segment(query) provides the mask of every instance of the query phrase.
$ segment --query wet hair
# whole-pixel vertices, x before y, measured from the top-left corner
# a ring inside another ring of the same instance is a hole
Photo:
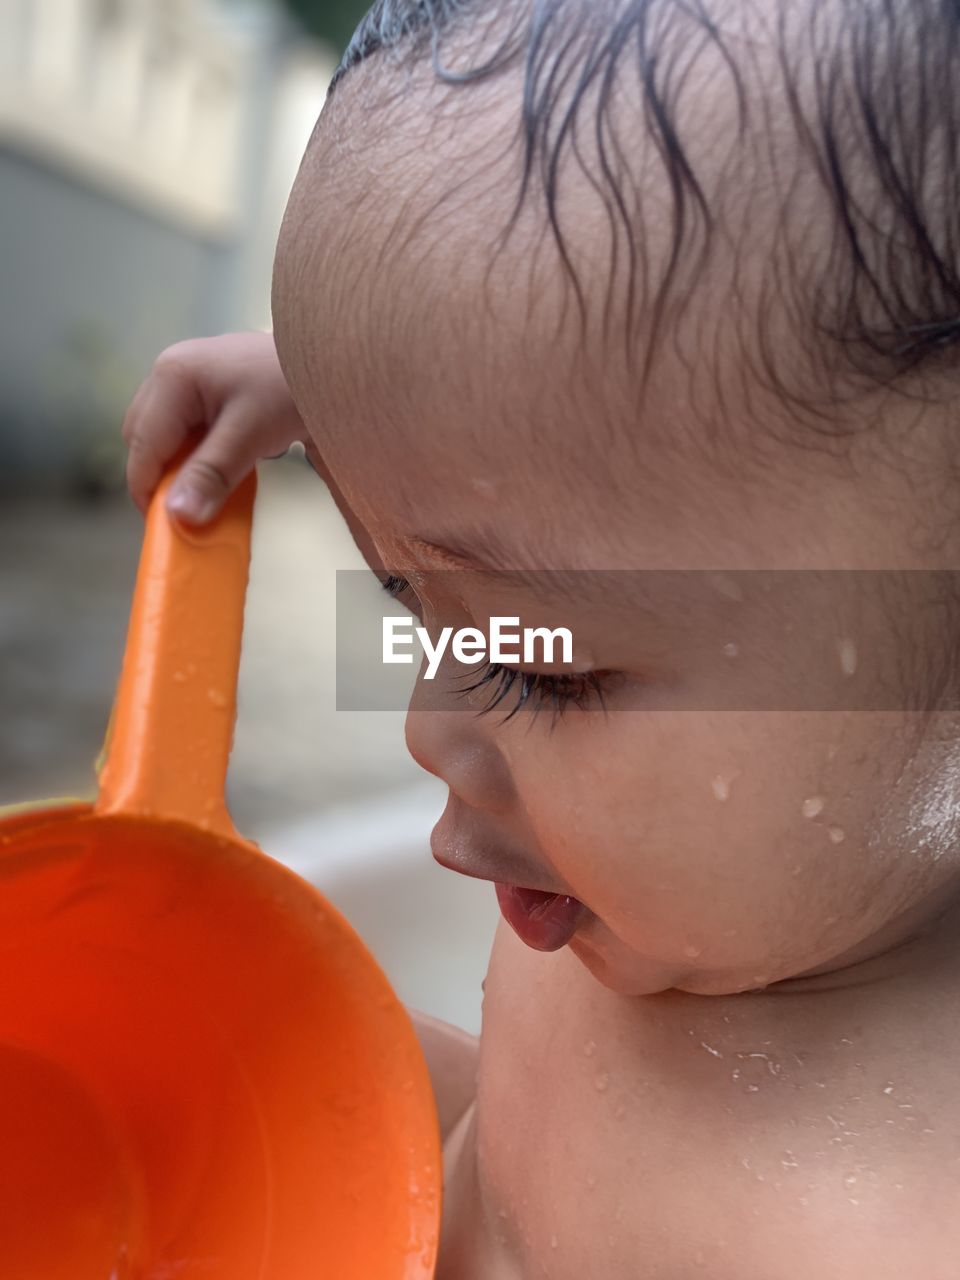
[[[798,290],[810,348],[819,349],[833,387],[837,372],[854,386],[927,387],[929,371],[938,389],[949,388],[960,334],[960,0],[805,0],[805,8],[788,0],[767,0],[789,118],[833,213],[833,227],[813,270],[799,270],[795,281],[777,280],[781,291]],[[391,49],[397,57],[431,57],[435,73],[448,83],[468,85],[512,66],[522,67],[522,179],[518,208],[536,181],[542,185],[547,218],[583,311],[586,293],[573,264],[560,206],[561,177],[567,160],[583,161],[577,141],[584,111],[595,151],[590,181],[604,202],[613,235],[611,274],[628,293],[628,317],[638,296],[637,187],[629,188],[629,141],[609,123],[615,76],[631,66],[642,90],[644,122],[657,148],[672,198],[671,242],[654,301],[654,334],[671,291],[686,277],[690,264],[703,263],[717,220],[677,122],[691,44],[714,47],[732,81],[743,139],[750,105],[743,72],[721,25],[728,0],[378,0],[361,23],[336,73],[333,88],[358,64]],[[473,67],[452,69],[444,64],[444,38],[484,18],[503,21],[502,42]],[[769,381],[781,381],[777,352],[760,350]]]

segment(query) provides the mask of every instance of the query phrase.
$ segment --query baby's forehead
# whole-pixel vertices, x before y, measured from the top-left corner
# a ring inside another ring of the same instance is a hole
[[[877,437],[886,404],[837,393],[848,348],[830,336],[840,298],[855,320],[856,296],[838,242],[838,224],[814,156],[803,146],[802,112],[815,110],[818,70],[807,40],[785,45],[779,4],[774,22],[755,23],[757,4],[726,3],[723,33],[712,31],[678,4],[664,4],[673,24],[649,35],[646,60],[615,56],[619,46],[601,14],[652,7],[598,3],[596,23],[563,42],[564,27],[544,32],[542,45],[496,73],[468,83],[446,83],[426,56],[405,59],[379,53],[352,69],[338,85],[322,118],[293,196],[278,257],[276,334],[299,401],[333,454],[371,436],[398,495],[415,508],[425,476],[455,496],[465,477],[495,484],[499,501],[542,505],[584,522],[681,506],[694,526],[705,508],[742,501],[747,483],[769,489],[774,476],[781,505],[814,476],[836,480],[848,466],[847,436],[865,426]],[[462,69],[474,53],[468,28],[444,53]]]
[[[276,317],[277,340],[299,407],[338,483],[368,528],[381,524],[444,545],[506,546],[503,564],[534,567],[703,566],[735,562],[746,530],[741,495],[747,469],[731,432],[719,446],[709,427],[709,410],[718,397],[703,373],[698,381],[674,346],[668,343],[641,400],[620,346],[611,352],[584,335],[570,313],[570,295],[563,283],[548,283],[549,296],[521,277],[523,262],[501,257],[499,276],[490,276],[481,219],[452,219],[436,252],[403,243],[394,221],[372,217],[373,204],[347,225],[337,223],[339,205],[317,176],[301,232],[294,235],[277,272],[285,280]],[[795,457],[792,453],[779,467],[777,506],[781,514]],[[768,535],[765,550],[783,564],[789,552]],[[749,445],[750,469],[761,485],[760,447]],[[728,393],[725,412],[738,413]],[[718,458],[727,482],[718,483]]]
[[[829,325],[826,307],[813,320],[804,300],[816,261],[826,261],[834,224],[811,161],[804,161],[787,94],[772,92],[778,45],[759,23],[748,42],[737,29],[757,7],[728,3],[722,41],[676,4],[661,7],[675,15],[665,30],[648,32],[660,87],[645,84],[636,58],[618,49],[618,35],[598,22],[571,36],[563,25],[546,31],[542,47],[471,83],[448,83],[438,76],[427,52],[413,59],[382,51],[351,69],[337,86],[316,131],[297,196],[314,267],[322,264],[324,296],[365,305],[372,329],[423,338],[447,366],[465,363],[512,387],[500,362],[519,364],[529,386],[544,368],[556,395],[588,395],[592,415],[635,436],[639,422],[652,432],[664,423],[663,447],[675,447],[695,424],[698,448],[712,432],[730,443],[760,422],[794,430],[793,417],[828,384],[815,324]],[[459,69],[484,57],[468,23],[439,52]],[[602,3],[597,13],[626,6]]]
[[[725,287],[750,356],[781,395],[825,418],[845,396],[923,371],[942,372],[942,354],[960,340],[960,295],[954,228],[957,128],[949,91],[957,72],[952,18],[938,4],[834,0],[664,0],[656,5],[634,0],[486,0],[395,0],[373,7],[346,56],[321,133],[351,156],[354,177],[384,176],[392,166],[421,186],[435,213],[468,203],[489,214],[484,230],[499,229],[491,202],[507,196],[517,214],[531,208],[530,233],[551,239],[583,319],[595,314],[607,333],[625,332],[627,345],[646,370],[664,335],[672,336],[667,313],[691,305],[707,267],[726,269]],[[402,196],[390,214],[418,205]]]
[[[615,215],[589,167],[568,156],[552,196],[531,180],[525,194],[520,70],[465,88],[439,82],[428,63],[399,67],[374,61],[350,72],[324,113],[302,173],[283,251],[279,275],[302,304],[301,330],[320,329],[315,340],[327,348],[351,335],[358,355],[376,356],[374,375],[400,397],[431,388],[476,405],[485,436],[500,426],[548,446],[553,424],[566,422],[564,437],[575,439],[577,422],[595,446],[596,462],[613,461],[615,481],[627,460],[614,455],[662,429],[662,447],[678,447],[696,414],[709,418],[740,395],[731,385],[721,397],[717,383],[741,378],[738,347],[749,323],[731,324],[732,237],[741,237],[744,217],[734,218],[721,251],[706,254],[705,228],[688,230],[684,245],[676,246],[671,182],[635,101],[608,110],[635,127],[629,172],[620,176],[621,212]],[[714,135],[723,116],[735,131],[736,99],[726,86],[705,97],[711,77],[703,67],[704,93],[693,97],[704,124],[700,131],[701,169],[716,165],[706,126]],[[750,263],[738,260],[741,311],[748,309]],[[764,218],[758,200],[753,205],[752,246],[759,247]],[[767,239],[773,239],[774,218],[766,216]]]

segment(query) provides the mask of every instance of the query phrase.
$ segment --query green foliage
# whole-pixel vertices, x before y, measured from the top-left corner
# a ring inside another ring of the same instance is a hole
[[[345,48],[362,16],[370,6],[370,0],[285,0],[288,7],[308,31],[325,39],[339,51]]]

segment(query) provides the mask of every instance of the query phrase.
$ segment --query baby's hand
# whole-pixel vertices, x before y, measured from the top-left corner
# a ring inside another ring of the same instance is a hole
[[[175,516],[201,525],[217,514],[226,499],[261,458],[282,455],[294,442],[307,440],[305,428],[292,399],[279,364],[272,335],[256,332],[181,342],[163,351],[134,397],[125,416],[122,433],[128,447],[127,483],[135,502],[144,511],[170,461],[195,437],[196,441],[167,496],[167,508]]]

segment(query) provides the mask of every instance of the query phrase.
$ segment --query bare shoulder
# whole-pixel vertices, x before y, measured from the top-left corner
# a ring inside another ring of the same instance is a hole
[[[444,1141],[475,1098],[479,1050],[479,1039],[455,1026],[413,1009],[408,1009],[427,1063],[435,1096],[441,1132]]]

